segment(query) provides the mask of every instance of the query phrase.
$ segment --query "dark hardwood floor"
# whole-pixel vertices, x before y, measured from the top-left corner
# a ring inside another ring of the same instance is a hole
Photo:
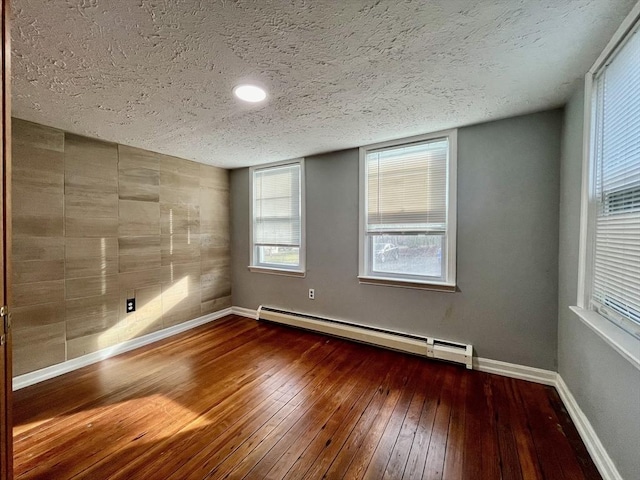
[[[15,477],[22,478],[153,479],[284,478],[289,479],[342,478],[509,479],[594,479],[600,477],[553,387],[472,371],[452,365],[235,316],[230,317],[14,393]]]

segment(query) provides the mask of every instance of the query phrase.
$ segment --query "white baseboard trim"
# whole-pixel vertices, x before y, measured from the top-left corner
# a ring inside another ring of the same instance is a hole
[[[477,357],[473,359],[473,365],[474,369],[483,372],[495,374],[512,378],[519,379],[552,386],[556,386],[557,373],[553,371],[542,369],[516,364],[490,359]]]
[[[233,314],[246,317],[248,318],[257,319],[257,310],[250,309],[242,307],[232,306],[231,309]]]
[[[599,439],[595,431],[562,378],[557,372],[489,359],[475,357],[472,362],[475,370],[534,382],[555,387],[597,468],[605,480],[624,480]],[[155,332],[56,365],[15,377],[13,381],[13,391],[41,382],[106,359],[172,336],[231,314],[257,319],[257,310],[234,306],[229,308],[207,315]]]
[[[553,371],[515,364],[490,359],[474,357],[473,360],[473,368],[480,371],[534,382],[552,386],[556,386],[556,379],[557,373]],[[258,314],[256,310],[233,306],[232,309],[233,313],[251,318],[258,319]],[[339,335],[345,338],[350,338],[348,333],[343,332]],[[362,339],[355,335],[352,339],[356,341],[361,341]],[[324,330],[319,333],[327,333]]]
[[[555,387],[592,459],[604,480],[622,480],[623,479],[589,421],[562,378],[557,372],[488,359],[482,358],[474,358],[474,369],[485,372],[530,381]]]
[[[534,382],[555,387],[577,430],[599,472],[605,480],[624,480],[621,476],[589,421],[562,378],[557,372],[483,358],[474,358],[474,368],[480,371]]]
[[[477,357],[473,359],[473,368],[479,371],[524,380],[555,387],[559,394],[580,436],[600,473],[605,480],[623,480],[590,423],[573,396],[562,378],[557,372],[485,358]],[[233,313],[256,319],[258,311],[240,307],[232,307]]]
[[[579,406],[576,400],[561,376],[557,374],[556,388],[562,401],[566,408],[575,426],[589,453],[601,475],[606,480],[624,480],[618,471],[588,419]]]
[[[141,336],[95,352],[35,371],[24,374],[13,378],[13,390],[15,391],[29,386],[64,374],[106,359],[158,341],[194,328],[231,314],[232,308],[226,309],[196,318],[183,323]]]

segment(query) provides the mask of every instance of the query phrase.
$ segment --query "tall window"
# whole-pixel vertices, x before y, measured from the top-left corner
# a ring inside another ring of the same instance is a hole
[[[304,246],[304,168],[303,160],[251,168],[252,185],[251,189],[252,225],[251,268],[257,270],[270,270],[281,273],[300,274],[304,272],[305,257]]]
[[[589,212],[588,241],[591,252],[586,281],[588,307],[640,338],[640,34],[637,26],[623,40],[620,45],[595,72],[593,78],[592,105]]]
[[[364,283],[394,284],[427,288],[430,284],[439,289],[451,290],[455,288],[455,217],[456,130],[437,134],[368,146],[360,149],[361,192],[360,204],[360,280]]]

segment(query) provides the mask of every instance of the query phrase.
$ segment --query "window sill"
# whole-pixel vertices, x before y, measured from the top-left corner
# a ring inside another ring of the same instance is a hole
[[[570,309],[590,328],[608,344],[613,348],[624,358],[632,364],[636,369],[640,370],[640,341],[635,337],[594,311],[581,308],[573,305]]]
[[[262,273],[286,276],[299,277],[306,277],[306,272],[304,271],[292,270],[272,268],[266,267],[252,266],[248,266],[248,269],[252,272],[258,273]]]
[[[359,282],[361,284],[375,285],[395,287],[427,290],[453,293],[457,291],[456,285],[446,284],[442,283],[428,282],[410,281],[386,278],[382,277],[364,276],[358,276]]]

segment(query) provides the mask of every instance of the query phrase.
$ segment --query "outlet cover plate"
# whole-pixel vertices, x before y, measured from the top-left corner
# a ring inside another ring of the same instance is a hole
[[[136,307],[135,302],[135,298],[131,298],[126,300],[126,313],[131,313],[135,311]]]

